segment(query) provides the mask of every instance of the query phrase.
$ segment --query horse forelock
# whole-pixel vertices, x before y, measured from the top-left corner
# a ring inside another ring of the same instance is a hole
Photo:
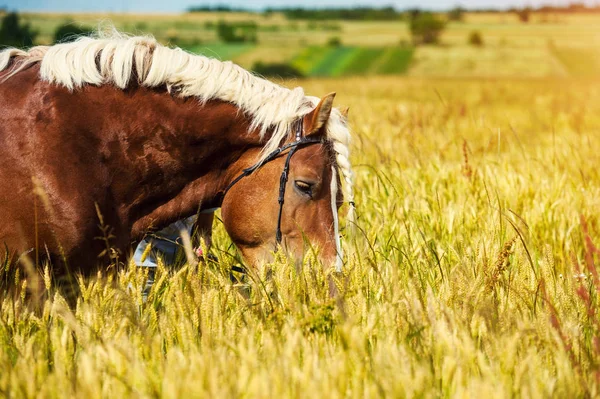
[[[42,80],[75,90],[87,84],[98,85],[112,84],[124,90],[134,80],[140,85],[148,87],[166,86],[168,90],[184,97],[196,97],[202,102],[216,99],[232,103],[252,117],[251,129],[257,129],[261,139],[265,141],[259,162],[293,134],[293,124],[316,106],[320,99],[306,96],[301,88],[288,89],[257,76],[229,61],[224,62],[204,56],[191,54],[179,48],[170,48],[160,45],[152,36],[128,36],[113,30],[107,35],[100,33],[95,37],[81,37],[70,43],[34,47],[26,51],[11,48],[0,52],[0,72],[10,66],[10,71],[3,79],[9,78],[33,63],[40,63],[40,76]],[[338,166],[344,179],[344,195],[347,201],[353,201],[353,175],[349,159],[350,133],[344,118],[337,109],[333,109],[326,126],[327,137],[333,144]],[[351,206],[349,220],[353,219]],[[19,61],[11,64],[13,58]]]

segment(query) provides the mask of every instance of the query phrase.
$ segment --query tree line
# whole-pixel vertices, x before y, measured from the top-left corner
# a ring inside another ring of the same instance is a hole
[[[281,13],[291,20],[370,20],[375,21],[408,20],[416,12],[428,12],[428,10],[415,8],[410,9],[397,9],[391,6],[381,7],[371,7],[367,6],[315,8],[301,7],[268,7],[262,10],[255,10],[247,8],[233,7],[225,5],[215,6],[193,6],[188,8],[188,12],[216,12],[220,13],[235,12],[242,12],[269,15],[275,13]],[[528,6],[520,8],[513,7],[507,8],[474,8],[467,10],[474,13],[519,13],[523,11],[532,12],[548,12],[559,13],[582,12],[600,12],[600,5],[589,6],[579,1],[560,6],[549,4],[543,4],[535,8]],[[454,14],[467,11],[463,7],[458,6],[446,11],[450,17]]]
[[[273,8],[266,8],[265,13],[281,12],[287,19],[294,20],[325,20],[338,19],[343,20],[378,21],[401,20],[405,17],[405,13],[401,12],[390,6],[381,8],[364,7],[348,8],[328,8],[320,9],[298,8],[283,8],[279,9]]]

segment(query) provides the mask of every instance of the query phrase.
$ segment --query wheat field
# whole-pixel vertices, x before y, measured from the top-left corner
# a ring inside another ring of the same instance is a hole
[[[214,252],[219,262],[160,267],[147,303],[140,296],[146,274],[134,267],[79,282],[81,293],[74,308],[68,306],[58,282],[41,272],[45,292],[25,295],[30,282],[9,265],[1,267],[0,281],[13,292],[0,294],[0,397],[112,397],[295,397],[299,398],[428,397],[598,397],[600,393],[599,237],[600,181],[600,86],[597,81],[566,79],[424,79],[412,77],[373,77],[285,82],[289,86],[301,84],[311,95],[337,91],[336,103],[350,106],[358,214],[357,228],[344,242],[348,254],[343,274],[333,276],[341,293],[338,301],[329,298],[326,275],[318,268],[306,266],[298,272],[281,253],[275,262],[232,280],[229,271],[237,258],[220,222],[215,222]]]

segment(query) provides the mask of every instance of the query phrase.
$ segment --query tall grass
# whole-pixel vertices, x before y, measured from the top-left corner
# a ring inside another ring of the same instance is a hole
[[[79,282],[81,293],[74,309],[69,307],[48,275],[40,275],[46,295],[36,304],[22,296],[23,276],[4,268],[0,276],[13,291],[0,297],[0,395],[22,397],[358,397],[592,397],[600,395],[600,317],[598,313],[599,218],[600,194],[599,158],[600,92],[592,82],[539,80],[458,81],[383,78],[305,81],[307,93],[339,92],[336,101],[349,105],[355,134],[353,153],[357,182],[358,228],[342,275],[332,275],[341,294],[338,302],[329,298],[327,277],[310,258],[299,272],[284,257],[231,281],[229,269],[236,259],[221,225],[215,223],[215,251],[219,262],[170,268],[161,264],[147,302],[141,300],[145,272],[131,267],[114,274]]]

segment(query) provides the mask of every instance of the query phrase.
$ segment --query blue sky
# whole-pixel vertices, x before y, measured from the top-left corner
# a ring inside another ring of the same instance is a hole
[[[559,5],[569,4],[570,0],[373,0],[369,1],[351,0],[271,0],[231,1],[171,0],[98,0],[94,1],[84,0],[0,0],[0,7],[4,6],[10,10],[25,11],[83,12],[98,12],[102,11],[113,12],[181,12],[190,6],[199,5],[210,5],[227,4],[231,6],[260,9],[270,6],[278,7],[285,6],[297,6],[342,7],[362,5],[380,6],[393,5],[400,9],[417,7],[431,9],[446,9],[451,8],[459,4],[467,8],[477,8],[484,7],[505,8],[513,6],[538,6],[542,4]],[[593,5],[600,4],[600,0],[585,0],[586,4]]]

